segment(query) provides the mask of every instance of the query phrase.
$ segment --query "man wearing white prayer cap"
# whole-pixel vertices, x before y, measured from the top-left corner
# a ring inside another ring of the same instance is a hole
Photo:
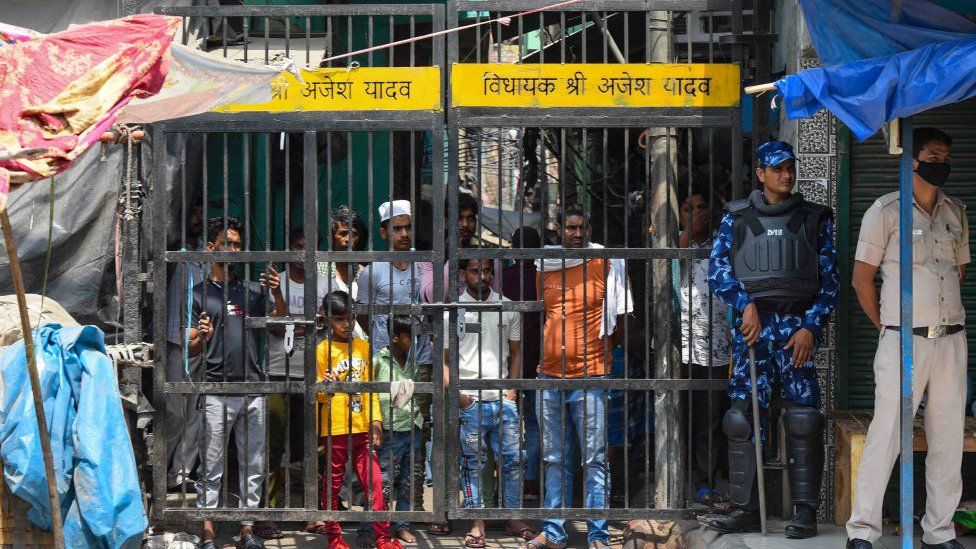
[[[421,272],[432,269],[429,263],[415,263],[403,261],[371,263],[361,270],[358,277],[358,294],[356,300],[357,304],[392,305],[419,304],[421,293]],[[378,208],[380,219],[380,235],[387,242],[389,251],[409,252],[413,245],[412,217],[412,206],[409,200],[394,200],[381,204]],[[389,345],[392,338],[390,316],[386,313],[373,313],[371,321],[368,314],[358,314],[358,321],[360,326],[370,326],[370,346],[373,357]],[[430,382],[432,372],[432,359],[430,334],[418,334],[414,336],[409,358],[418,367],[413,381]],[[421,467],[416,467],[412,477],[416,480],[414,510],[423,510],[423,472],[424,456],[420,455],[414,463]],[[429,435],[431,394],[417,396],[417,404],[424,417],[422,440],[426,441]]]

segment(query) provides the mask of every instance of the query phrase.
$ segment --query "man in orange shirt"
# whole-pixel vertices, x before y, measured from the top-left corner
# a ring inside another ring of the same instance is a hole
[[[624,261],[615,259],[560,259],[537,261],[537,284],[545,306],[544,346],[539,378],[561,379],[602,378],[610,373],[610,352],[617,344],[617,325],[624,323],[621,317],[633,311],[633,300],[628,288]],[[607,509],[610,479],[607,455],[607,389],[578,389],[569,391],[545,390],[540,392],[537,408],[542,435],[544,497],[543,506],[547,508],[563,508],[571,505],[574,477],[574,435],[583,455],[585,508]],[[579,205],[567,205],[557,220],[564,247],[576,249],[603,247],[590,241],[591,232],[589,216]],[[543,520],[541,534],[523,546],[528,549],[555,549],[566,547],[567,537],[562,519]],[[587,524],[589,548],[609,547],[609,533],[605,519],[589,519]]]

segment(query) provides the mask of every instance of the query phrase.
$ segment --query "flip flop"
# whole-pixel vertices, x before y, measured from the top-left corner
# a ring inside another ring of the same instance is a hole
[[[252,534],[243,534],[234,546],[238,549],[264,549],[265,547],[264,543],[259,538]]]
[[[428,528],[427,532],[431,535],[436,536],[447,536],[451,535],[451,526],[450,522],[445,522],[441,523],[431,523]]]
[[[549,543],[552,543],[548,539],[541,535],[539,535],[523,544],[519,546],[519,549],[550,549]],[[568,545],[557,546],[557,549],[565,549]],[[543,539],[540,542],[540,536]]]
[[[377,546],[375,534],[371,530],[366,532],[360,532],[357,536],[356,543],[358,547],[363,548],[372,548]]]
[[[480,535],[476,536],[468,532],[465,536],[465,547],[477,549],[482,549],[487,546],[484,535]]]
[[[319,535],[328,535],[327,527],[325,523],[320,521],[316,521],[311,525],[307,525],[304,531],[308,533]]]
[[[267,521],[257,523],[254,527],[254,534],[263,539],[280,539],[284,537],[284,535],[275,522]]]
[[[504,530],[505,534],[513,536],[518,537],[524,540],[533,540],[538,534],[528,527],[524,527],[518,530],[515,530],[507,528]]]

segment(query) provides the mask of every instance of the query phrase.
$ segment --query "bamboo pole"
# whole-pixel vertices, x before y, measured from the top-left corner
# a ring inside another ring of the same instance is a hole
[[[744,92],[748,94],[753,94],[762,93],[768,91],[772,91],[776,89],[776,83],[766,83],[757,85],[747,86],[744,88]]]
[[[63,549],[64,545],[63,539],[60,503],[56,487],[55,471],[50,438],[46,422],[40,383],[33,345],[32,331],[30,325],[25,292],[20,265],[6,206],[0,212],[0,222],[9,261],[14,288],[17,298],[27,359],[27,365],[31,386],[38,429],[44,464],[51,510],[53,539],[57,549]]]

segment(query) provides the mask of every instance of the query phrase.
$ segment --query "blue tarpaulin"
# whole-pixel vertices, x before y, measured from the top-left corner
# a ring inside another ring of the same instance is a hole
[[[56,481],[64,520],[65,547],[112,548],[140,547],[147,523],[133,452],[121,406],[115,370],[111,360],[105,353],[103,332],[93,326],[71,327],[49,324],[34,331],[34,346],[57,477]],[[3,462],[3,474],[10,491],[31,505],[28,519],[42,528],[51,529],[51,517],[46,478],[22,339],[0,354],[0,458]]]
[[[814,46],[826,66],[783,77],[776,85],[788,118],[806,118],[826,107],[848,126],[860,141],[870,137],[888,121],[966,99],[976,94],[976,25],[956,14],[923,0],[900,3],[901,8],[895,9],[890,0],[874,0],[852,3],[845,0],[800,0]]]
[[[894,54],[918,48],[933,43],[954,41],[972,37],[976,32],[976,24],[959,14],[924,0],[902,1],[898,7],[889,0],[800,0],[799,4],[804,16],[811,40],[823,65],[827,66]]]

